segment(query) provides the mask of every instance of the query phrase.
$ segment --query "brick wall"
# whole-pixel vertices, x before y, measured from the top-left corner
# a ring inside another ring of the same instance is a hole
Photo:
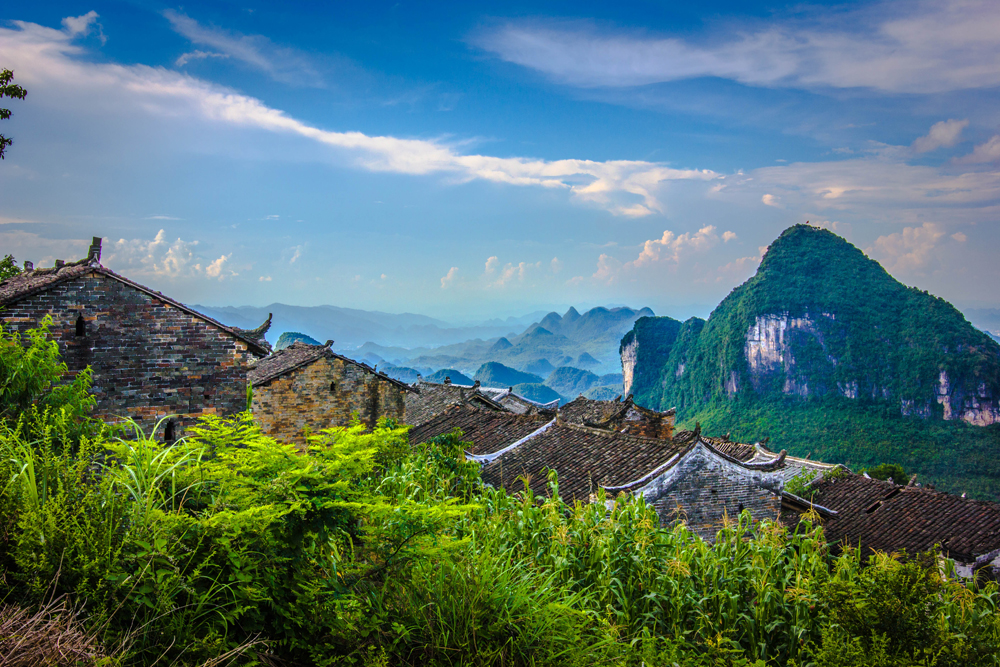
[[[9,330],[23,331],[36,326],[45,314],[53,316],[52,337],[58,342],[63,358],[70,370],[76,372],[90,365],[93,371],[93,392],[97,400],[95,415],[112,422],[132,416],[148,434],[158,419],[176,413],[176,436],[203,414],[229,415],[246,409],[246,366],[253,357],[246,344],[205,321],[109,277],[94,272],[7,306],[0,314]],[[83,316],[84,335],[77,336],[77,318]]]
[[[624,432],[631,435],[668,440],[673,437],[674,427],[674,415],[655,416],[657,417],[644,416],[641,420],[633,422],[629,421],[625,422]]]
[[[254,387],[252,405],[254,416],[264,432],[280,441],[304,443],[304,430],[307,426],[312,432],[331,427],[349,425],[354,414],[371,427],[381,417],[390,417],[405,421],[405,390],[393,383],[382,379],[358,365],[335,358],[322,358]]]

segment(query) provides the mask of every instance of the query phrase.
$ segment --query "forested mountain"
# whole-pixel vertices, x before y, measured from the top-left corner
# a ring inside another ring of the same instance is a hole
[[[1000,480],[1000,466],[993,462],[1000,450],[1000,344],[973,326],[949,303],[918,289],[904,286],[849,242],[827,231],[799,224],[785,231],[768,249],[755,276],[731,292],[705,321],[695,317],[683,323],[669,318],[641,318],[623,339],[620,348],[626,387],[642,404],[659,409],[678,407],[680,418],[702,421],[746,438],[772,437],[775,445],[799,453],[867,464],[891,460],[957,488],[974,487],[980,494],[997,495],[991,480]]]

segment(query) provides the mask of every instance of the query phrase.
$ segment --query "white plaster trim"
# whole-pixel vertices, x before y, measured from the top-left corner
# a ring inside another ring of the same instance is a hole
[[[543,433],[558,421],[554,419],[535,431],[517,441],[498,451],[493,453],[481,455],[473,455],[466,451],[467,460],[477,461],[485,465],[502,455],[512,450],[535,437]]]

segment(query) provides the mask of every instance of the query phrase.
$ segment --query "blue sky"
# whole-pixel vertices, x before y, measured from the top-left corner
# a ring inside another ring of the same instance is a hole
[[[0,250],[43,264],[83,256],[92,235],[105,237],[105,264],[184,301],[216,305],[329,304],[468,320],[576,305],[627,304],[677,316],[702,314],[755,271],[763,248],[787,226],[806,220],[830,228],[862,248],[900,279],[965,306],[995,306],[1000,266],[1000,3],[968,1],[815,4],[713,3],[710,11],[671,3],[306,3],[206,2],[183,4],[96,1],[7,4],[0,19],[0,61],[30,93],[0,126],[15,142],[0,166]]]

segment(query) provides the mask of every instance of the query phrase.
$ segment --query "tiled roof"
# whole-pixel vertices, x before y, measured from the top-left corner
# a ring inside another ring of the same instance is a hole
[[[601,486],[614,486],[626,484],[640,478],[666,463],[684,448],[671,441],[639,437],[564,423],[556,424],[486,465],[482,473],[484,481],[512,492],[524,488],[519,477],[528,476],[530,489],[537,494],[546,494],[547,479],[545,469],[555,469],[559,474],[559,492],[564,499],[585,501]]]
[[[296,369],[306,366],[321,358],[338,359],[361,368],[376,376],[381,380],[391,383],[409,392],[414,393],[413,387],[379,372],[365,364],[336,353],[329,349],[328,345],[310,345],[299,340],[292,344],[267,356],[253,364],[248,372],[248,379],[254,387],[259,386]]]
[[[500,411],[506,411],[504,407],[489,396],[481,392],[478,386],[468,386],[420,381],[415,386],[419,390],[419,394],[406,395],[406,422],[412,425],[419,426],[453,405],[470,403],[478,407]]]
[[[673,438],[674,442],[680,445],[688,444],[699,438],[708,443],[717,451],[741,462],[750,462],[759,452],[753,444],[739,443],[730,441],[728,436],[718,437],[705,436],[696,431],[683,430],[676,433]],[[772,458],[778,454],[767,453],[771,455],[764,458]]]
[[[506,389],[500,389],[493,387],[480,387],[479,390],[507,409],[520,415],[542,412],[550,412],[555,413],[559,406],[559,399],[546,403],[540,403],[515,393],[512,388]]]
[[[827,539],[844,545],[861,546],[863,556],[875,550],[890,552],[904,549],[910,554],[926,551],[938,544],[948,556],[968,563],[978,556],[1000,548],[1000,504],[967,499],[918,487],[901,486],[852,474],[822,480],[813,486],[817,491],[813,501],[839,513],[825,524]]]
[[[181,310],[211,325],[216,327],[246,343],[251,352],[260,356],[268,354],[268,350],[256,340],[247,336],[239,330],[225,325],[171,298],[122,276],[103,266],[95,259],[88,258],[67,264],[59,267],[41,268],[28,271],[0,282],[0,307],[19,301],[62,284],[93,273],[100,274],[120,282],[146,294],[151,297]]]
[[[594,400],[580,396],[559,408],[559,418],[569,423],[583,425],[602,422],[629,408],[626,402],[618,401]]]
[[[608,401],[590,399],[580,396],[559,409],[559,418],[570,423],[619,431],[624,430],[635,435],[665,437],[673,429],[674,409],[658,412],[636,405],[631,395],[624,400],[614,400]],[[665,428],[660,426],[666,420]],[[646,426],[655,426],[648,430]]]
[[[463,440],[473,444],[467,451],[474,455],[491,454],[531,434],[550,421],[551,417],[540,415],[521,415],[513,413],[484,409],[458,404],[450,407],[444,412],[410,431],[410,442],[415,444],[424,442],[436,436],[449,433],[457,427],[463,431]]]

